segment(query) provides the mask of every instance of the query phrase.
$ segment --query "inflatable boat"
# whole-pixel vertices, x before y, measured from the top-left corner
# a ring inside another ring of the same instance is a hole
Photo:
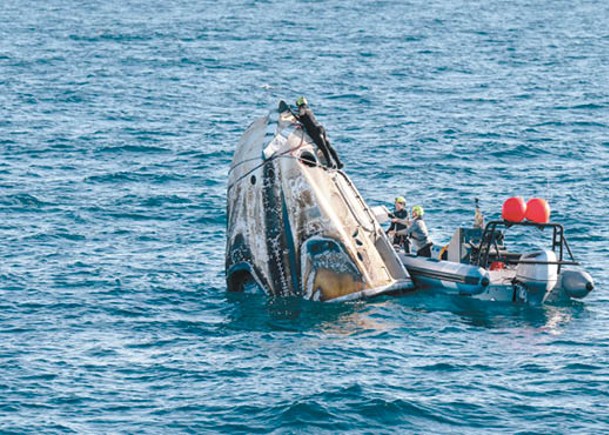
[[[546,302],[555,302],[585,298],[594,287],[594,280],[575,260],[565,237],[563,225],[557,223],[513,222],[497,220],[489,222],[483,230],[479,228],[457,228],[450,242],[441,253],[441,259],[419,257],[403,253],[399,256],[418,288],[450,294],[470,297],[482,300],[526,303],[534,305]],[[526,245],[527,238],[522,232],[538,231],[535,238],[539,240],[541,233],[552,233],[549,248],[531,249],[520,252],[509,251],[505,244],[506,237],[517,230],[522,230],[516,239],[517,244]]]

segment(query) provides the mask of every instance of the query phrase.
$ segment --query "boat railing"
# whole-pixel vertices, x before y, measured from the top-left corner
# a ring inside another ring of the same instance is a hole
[[[564,261],[566,260],[558,261],[544,261],[524,260],[520,260],[513,263],[520,264],[538,264],[549,265],[553,264],[560,265],[580,265],[580,263],[576,261]]]
[[[491,261],[505,261],[505,263],[518,264],[558,264],[559,268],[559,273],[561,265],[580,265],[575,260],[566,239],[564,235],[564,229],[562,225],[557,223],[538,223],[525,221],[516,223],[512,222],[498,220],[488,222],[484,229],[477,253],[472,259],[472,263],[484,268],[488,267]],[[513,257],[520,254],[509,253],[505,250],[504,246],[499,244],[503,235],[498,228],[503,228],[508,229],[514,226],[535,227],[542,230],[545,228],[552,228],[552,250],[558,255],[558,260],[554,262],[512,259]],[[564,261],[564,251],[566,251],[571,261]]]

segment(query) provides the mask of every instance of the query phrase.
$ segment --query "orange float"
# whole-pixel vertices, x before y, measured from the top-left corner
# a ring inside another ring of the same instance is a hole
[[[545,199],[537,198],[533,198],[527,201],[525,218],[530,221],[537,223],[548,223],[550,218],[551,211],[549,205]]]
[[[505,265],[506,264],[500,261],[493,261],[490,266],[490,270],[494,271],[495,270],[503,270]]]
[[[502,209],[502,217],[505,221],[514,222],[521,222],[525,218],[526,212],[527,207],[523,198],[521,197],[511,197],[506,200],[503,204]]]

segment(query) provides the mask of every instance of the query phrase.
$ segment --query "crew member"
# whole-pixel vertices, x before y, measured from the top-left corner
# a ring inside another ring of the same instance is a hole
[[[341,169],[343,166],[336,152],[328,140],[324,127],[317,121],[315,116],[310,108],[306,99],[302,96],[297,99],[296,104],[298,108],[298,119],[302,124],[309,135],[324,155],[328,167]]]
[[[396,232],[407,229],[408,219],[408,212],[406,208],[406,202],[405,197],[399,196],[395,198],[394,204],[395,208],[393,212],[389,215],[391,218],[391,225],[386,232],[392,241],[393,245],[402,246],[406,254],[410,253],[410,242],[407,235],[398,235]]]
[[[423,220],[424,210],[421,206],[415,205],[412,209],[412,220],[408,225],[407,229],[399,231],[398,234],[404,234],[410,236],[415,249],[418,256],[431,257],[431,249],[433,245],[426,225]]]

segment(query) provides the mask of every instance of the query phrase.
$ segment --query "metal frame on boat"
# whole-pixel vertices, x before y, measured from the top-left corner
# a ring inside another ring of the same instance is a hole
[[[507,264],[549,264],[548,262],[544,262],[529,260],[519,260],[521,254],[515,254],[516,258],[511,254],[506,251],[502,252],[498,243],[498,235],[502,226],[507,229],[513,226],[535,227],[541,230],[548,228],[552,228],[553,232],[552,241],[552,252],[558,250],[558,257],[556,263],[558,266],[558,274],[562,265],[580,265],[575,259],[564,235],[564,227],[558,223],[538,223],[525,221],[517,223],[497,220],[489,222],[486,226],[482,235],[482,241],[479,248],[476,264],[485,268],[490,266],[489,258],[492,258],[492,249],[494,246],[497,257],[494,261],[502,261]],[[572,261],[563,261],[565,249]]]

